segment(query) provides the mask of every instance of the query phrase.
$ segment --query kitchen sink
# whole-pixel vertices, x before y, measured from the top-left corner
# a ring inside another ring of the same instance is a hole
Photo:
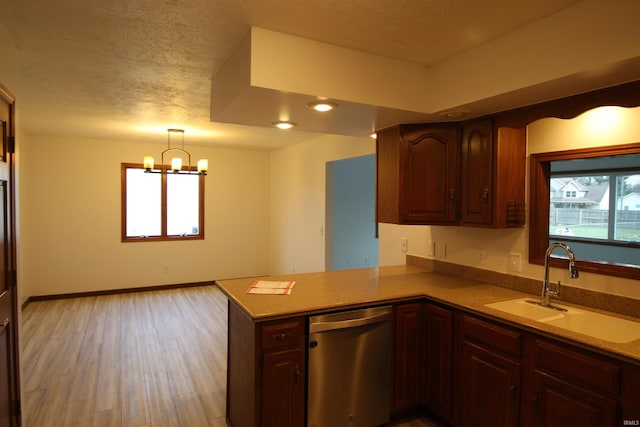
[[[536,321],[614,343],[626,343],[640,339],[640,323],[595,312],[557,304],[547,307],[539,306],[539,301],[529,298],[518,299],[486,304],[486,307],[491,308]]]

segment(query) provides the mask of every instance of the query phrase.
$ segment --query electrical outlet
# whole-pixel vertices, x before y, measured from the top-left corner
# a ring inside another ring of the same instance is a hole
[[[401,238],[401,250],[404,254],[405,253],[408,251],[408,238],[404,237],[405,238]]]
[[[509,253],[509,271],[516,272],[521,272],[521,254],[519,253]]]
[[[446,243],[441,243],[436,246],[437,254],[437,256],[440,258],[446,258]]]
[[[483,265],[486,264],[486,251],[483,249],[479,249],[477,253],[478,261],[478,263]]]
[[[428,241],[426,247],[426,256],[430,257],[434,257],[435,255],[435,242],[433,241]]]

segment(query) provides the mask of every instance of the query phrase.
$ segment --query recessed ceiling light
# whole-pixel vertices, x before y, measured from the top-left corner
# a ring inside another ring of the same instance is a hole
[[[338,104],[332,102],[324,101],[318,101],[307,104],[307,107],[319,112],[327,112],[333,110],[338,107]]]
[[[296,123],[288,121],[279,121],[275,122],[272,122],[272,124],[276,127],[280,129],[287,130],[292,128],[296,126]]]

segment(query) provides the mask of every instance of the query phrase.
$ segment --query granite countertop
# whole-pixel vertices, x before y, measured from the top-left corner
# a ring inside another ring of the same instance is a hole
[[[640,339],[627,343],[613,343],[486,307],[485,304],[525,297],[539,298],[539,296],[504,287],[435,272],[413,265],[401,265],[385,267],[276,276],[271,276],[262,279],[278,281],[292,280],[296,282],[290,295],[266,295],[246,294],[247,290],[258,278],[224,280],[216,282],[226,296],[256,322],[279,319],[294,316],[303,316],[332,311],[413,300],[425,297],[465,311],[494,318],[531,331],[621,357],[633,363],[640,364]],[[635,318],[605,312],[610,315],[639,321]]]

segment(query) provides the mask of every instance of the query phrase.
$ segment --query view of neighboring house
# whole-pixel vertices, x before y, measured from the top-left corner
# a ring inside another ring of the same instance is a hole
[[[550,182],[550,233],[555,235],[570,236],[577,235],[581,237],[591,238],[595,237],[603,238],[607,235],[602,233],[606,230],[608,222],[615,221],[616,226],[637,229],[640,218],[640,185],[632,184],[632,191],[622,197],[617,197],[613,211],[610,211],[610,182],[601,183],[592,179],[588,181],[579,177],[551,177]],[[596,231],[599,227],[602,231]]]
[[[601,183],[590,185],[585,185],[570,177],[564,178],[550,178],[550,202],[552,208],[596,209],[609,210],[609,183]],[[640,210],[640,192],[634,191],[624,196],[618,203],[622,203],[617,208],[620,210]]]
[[[602,209],[608,209],[608,200],[609,188],[608,184],[599,184],[586,186],[572,178],[550,178],[550,199],[551,207],[562,208]]]
[[[622,210],[640,210],[640,193],[636,192],[633,192],[626,195],[622,198]]]

